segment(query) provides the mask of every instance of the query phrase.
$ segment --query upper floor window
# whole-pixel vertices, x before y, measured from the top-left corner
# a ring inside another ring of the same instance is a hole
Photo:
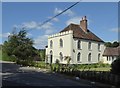
[[[77,55],[77,60],[79,63],[81,59],[81,55],[80,51]]]
[[[78,49],[81,49],[81,41],[79,39],[77,45]]]
[[[59,53],[60,59],[62,62],[63,60],[63,56],[62,52]]]
[[[88,62],[91,62],[91,53],[89,53],[88,56]]]
[[[64,40],[60,39],[60,47],[63,47],[63,41]]]
[[[100,44],[98,44],[98,50],[100,50]]]
[[[54,47],[53,46],[53,41],[51,39],[50,44],[50,48]]]
[[[88,49],[91,50],[91,42],[89,42],[88,45]]]

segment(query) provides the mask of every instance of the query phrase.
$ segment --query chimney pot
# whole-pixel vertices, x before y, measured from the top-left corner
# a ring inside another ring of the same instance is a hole
[[[86,20],[86,16],[84,16],[83,19]]]
[[[83,21],[83,16],[82,19]]]

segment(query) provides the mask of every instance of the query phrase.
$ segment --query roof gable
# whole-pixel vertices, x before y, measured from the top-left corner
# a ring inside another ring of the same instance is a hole
[[[59,32],[63,32],[71,30],[73,31],[73,37],[76,38],[84,39],[89,40],[100,42],[105,42],[103,40],[98,37],[93,33],[89,30],[86,31],[88,32],[84,32],[80,26],[80,25],[75,24],[71,24],[69,25],[61,31]]]

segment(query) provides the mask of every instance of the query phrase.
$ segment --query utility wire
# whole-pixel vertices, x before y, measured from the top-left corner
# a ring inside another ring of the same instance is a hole
[[[40,24],[39,26],[42,26],[53,19],[62,14],[71,8],[78,4],[78,3],[81,1],[77,2],[72,5],[61,12],[49,19]]]
[[[71,8],[78,4],[81,0],[79,0],[79,1],[70,6],[61,12],[49,19],[45,21],[40,24],[39,23],[39,27],[43,26],[45,24],[58,16],[62,14]],[[25,27],[23,27],[22,30],[27,28]],[[27,32],[29,31],[31,30],[27,30]]]

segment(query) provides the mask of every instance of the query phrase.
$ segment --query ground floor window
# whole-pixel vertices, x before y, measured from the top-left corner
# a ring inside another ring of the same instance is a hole
[[[59,53],[60,59],[62,62],[63,60],[63,56],[62,52]]]
[[[88,56],[88,62],[91,62],[91,53],[89,53]]]
[[[80,51],[77,55],[77,60],[79,63],[81,59],[81,55]]]
[[[115,56],[107,56],[107,61],[113,61],[117,58]]]
[[[52,63],[53,55],[52,49],[50,52],[50,63]]]

